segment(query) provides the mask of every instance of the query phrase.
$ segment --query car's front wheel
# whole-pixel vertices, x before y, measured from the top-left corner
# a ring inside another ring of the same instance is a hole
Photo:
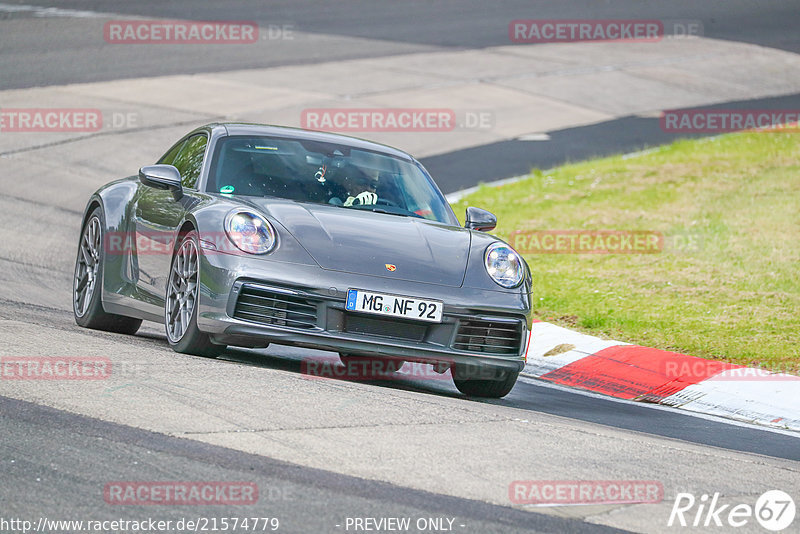
[[[143,320],[109,313],[103,309],[101,296],[105,254],[103,234],[103,212],[98,206],[91,213],[82,229],[78,248],[73,285],[73,305],[74,319],[78,325],[87,328],[125,334],[133,334],[137,332]]]
[[[217,356],[224,351],[225,346],[212,343],[209,336],[198,329],[197,322],[198,307],[199,269],[200,260],[197,235],[194,231],[183,234],[172,260],[167,285],[165,304],[165,323],[167,338],[170,345],[176,352],[211,357]]]
[[[477,370],[473,366],[467,367],[456,364],[453,370],[453,380],[456,387],[462,394],[472,397],[497,398],[501,398],[507,395],[513,388],[518,378],[519,372],[515,371],[495,369],[481,369]],[[494,375],[487,378],[487,374]]]

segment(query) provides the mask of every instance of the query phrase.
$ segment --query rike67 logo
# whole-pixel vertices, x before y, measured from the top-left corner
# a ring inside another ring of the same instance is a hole
[[[788,528],[794,521],[796,513],[796,505],[791,496],[781,490],[771,490],[762,494],[756,501],[755,506],[743,503],[735,504],[720,502],[720,493],[715,493],[711,496],[705,493],[698,499],[690,493],[678,493],[668,520],[667,526],[696,527],[717,527],[736,528],[752,524],[753,518],[765,529],[774,532],[782,531]]]

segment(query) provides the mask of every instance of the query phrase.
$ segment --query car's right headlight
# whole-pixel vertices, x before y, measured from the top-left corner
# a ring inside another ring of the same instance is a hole
[[[487,247],[485,255],[485,266],[488,274],[497,284],[505,288],[512,288],[516,287],[522,283],[525,273],[524,263],[518,253],[509,246],[502,243],[496,242]]]
[[[277,243],[276,233],[272,225],[262,216],[248,210],[234,210],[226,216],[224,226],[226,234],[236,247],[245,252],[253,254],[264,254],[271,251]]]

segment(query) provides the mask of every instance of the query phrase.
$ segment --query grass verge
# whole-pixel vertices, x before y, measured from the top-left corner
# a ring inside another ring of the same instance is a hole
[[[658,232],[664,236],[662,252],[651,254],[558,254],[537,252],[524,254],[534,276],[534,312],[536,317],[592,334],[687,354],[782,371],[799,372],[800,356],[800,135],[789,133],[738,133],[698,140],[686,140],[633,156],[618,156],[567,165],[546,172],[536,171],[521,181],[498,187],[484,186],[452,206],[461,218],[468,204],[490,210],[498,216],[497,236],[510,241],[514,231],[591,230],[633,230]]]

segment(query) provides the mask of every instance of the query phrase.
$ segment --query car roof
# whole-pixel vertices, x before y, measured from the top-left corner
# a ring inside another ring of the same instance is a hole
[[[385,145],[354,137],[338,134],[281,126],[232,122],[213,123],[197,129],[225,130],[225,135],[235,136],[244,135],[261,135],[341,144],[355,148],[377,152],[408,160],[415,160],[412,156],[398,149]]]

